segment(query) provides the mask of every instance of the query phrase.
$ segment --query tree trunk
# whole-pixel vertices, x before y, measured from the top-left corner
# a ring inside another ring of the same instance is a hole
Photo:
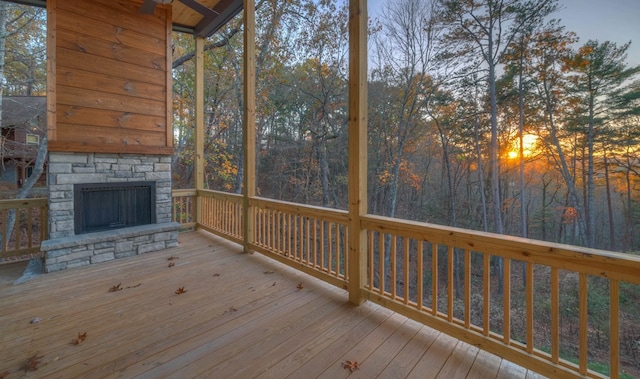
[[[31,175],[25,181],[22,187],[18,191],[15,196],[16,199],[25,199],[44,171],[44,164],[46,160],[48,151],[47,146],[47,136],[45,135],[41,141],[33,170]],[[16,209],[12,209],[7,212],[7,219],[6,236],[0,236],[9,240],[14,228],[16,220]],[[48,220],[42,220],[42,222],[48,222]],[[2,242],[2,238],[0,238],[0,245]]]
[[[595,229],[596,231],[595,222],[595,194],[594,171],[594,140],[595,136],[594,125],[594,100],[593,96],[589,96],[589,113],[588,136],[588,145],[587,143],[588,152],[587,157],[588,161],[587,184],[587,238],[588,236],[587,245],[591,248],[595,248]],[[589,87],[591,88],[591,82]]]
[[[615,237],[615,231],[611,193],[609,173],[607,157],[606,152],[606,148],[603,148],[604,157],[603,155],[604,164],[605,180],[606,188],[607,204],[609,224],[609,250],[615,251],[616,246]]]
[[[478,114],[477,110],[474,119],[475,148],[476,150],[478,169],[477,167],[478,174],[479,188],[482,207],[482,219],[483,231],[487,232],[488,228],[487,205],[486,198],[484,182],[484,172],[481,153]]]
[[[553,112],[552,101],[548,88],[545,87],[545,98],[548,126],[552,143],[558,155],[557,159],[562,176],[568,188],[568,196],[577,212],[578,233],[582,242],[587,243],[586,232],[586,227],[584,219],[584,213],[576,192],[574,180],[570,173],[562,147],[558,138]]]

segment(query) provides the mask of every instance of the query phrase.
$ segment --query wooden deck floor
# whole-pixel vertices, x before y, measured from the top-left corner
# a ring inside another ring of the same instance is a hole
[[[536,374],[369,302],[359,307],[348,304],[346,292],[328,285],[257,254],[245,255],[238,246],[203,232],[180,234],[180,246],[169,250],[43,275],[15,287],[11,284],[21,273],[21,268],[14,264],[0,266],[0,377],[7,372],[6,378],[99,378],[103,377],[144,378],[253,378],[339,378],[349,376],[359,378],[539,378]],[[36,371],[25,372],[28,357],[40,356]],[[348,360],[358,362],[359,368],[352,373],[341,364]],[[71,341],[86,332],[86,340],[76,345]],[[110,288],[119,284],[122,290],[109,293]],[[187,291],[182,294],[174,293],[181,286]]]

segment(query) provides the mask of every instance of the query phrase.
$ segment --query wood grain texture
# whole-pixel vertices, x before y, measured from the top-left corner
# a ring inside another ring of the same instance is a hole
[[[347,360],[358,361],[361,367],[350,375],[356,377],[400,378],[405,377],[494,377],[525,378],[528,371],[377,305],[368,303],[358,306],[348,303],[348,293],[257,254],[242,254],[242,247],[202,232],[180,234],[178,248],[43,275],[19,286],[10,285],[22,271],[14,264],[0,266],[0,292],[3,305],[0,310],[0,372],[8,371],[11,376],[24,376],[23,363],[36,353],[43,356],[37,371],[26,375],[42,378],[83,377],[139,378],[152,377],[243,377],[282,378],[316,377],[339,378],[351,373],[341,365]],[[87,332],[87,339],[77,346],[70,342],[81,332]],[[182,286],[188,291],[178,296],[173,292]],[[110,287],[121,284],[122,291],[109,292]],[[39,323],[29,323],[37,316]]]
[[[69,0],[57,3],[49,12],[55,16],[49,23],[50,55],[55,58],[48,72],[55,77],[48,83],[54,87],[50,92],[49,151],[171,154],[173,142],[171,126],[171,23],[171,7],[159,6],[152,16],[139,13],[139,3],[132,1],[115,1],[101,0],[93,1]]]

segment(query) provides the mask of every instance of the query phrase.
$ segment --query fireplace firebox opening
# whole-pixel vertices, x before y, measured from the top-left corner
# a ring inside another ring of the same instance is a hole
[[[91,183],[74,184],[74,227],[76,235],[136,226],[150,224],[154,224],[156,220],[156,193],[154,181],[139,181],[135,182]]]

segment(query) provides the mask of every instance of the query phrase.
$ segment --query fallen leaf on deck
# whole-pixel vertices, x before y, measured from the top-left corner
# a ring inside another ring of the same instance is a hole
[[[168,265],[168,267],[174,267],[175,265],[175,263],[174,262],[170,262]]]
[[[118,283],[118,284],[111,287],[108,292],[115,292],[120,291],[124,288],[121,287],[121,283]]]
[[[296,288],[299,290],[303,289],[303,286],[301,281],[300,284],[299,282]]]
[[[84,341],[87,337],[87,332],[82,332],[84,333],[78,333],[78,337],[77,338],[72,340],[72,344],[77,345],[78,345]]]
[[[42,362],[42,358],[45,356],[43,355],[38,356],[39,352],[36,352],[34,355],[27,359],[26,364],[25,362],[24,368],[25,372],[34,371],[36,371],[38,367]]]
[[[217,273],[215,273],[214,272],[213,277],[218,277],[221,275]]]
[[[170,257],[166,259],[170,261],[172,260],[176,260],[180,258],[178,257],[170,256],[172,257]]]
[[[175,295],[176,293],[177,295],[182,294],[187,292],[188,291],[183,288],[185,287],[181,287],[179,288],[175,291]]]
[[[352,361],[348,360],[342,364],[343,368],[348,369],[349,369],[350,372],[352,372],[357,369],[359,369],[359,365],[357,361]]]

